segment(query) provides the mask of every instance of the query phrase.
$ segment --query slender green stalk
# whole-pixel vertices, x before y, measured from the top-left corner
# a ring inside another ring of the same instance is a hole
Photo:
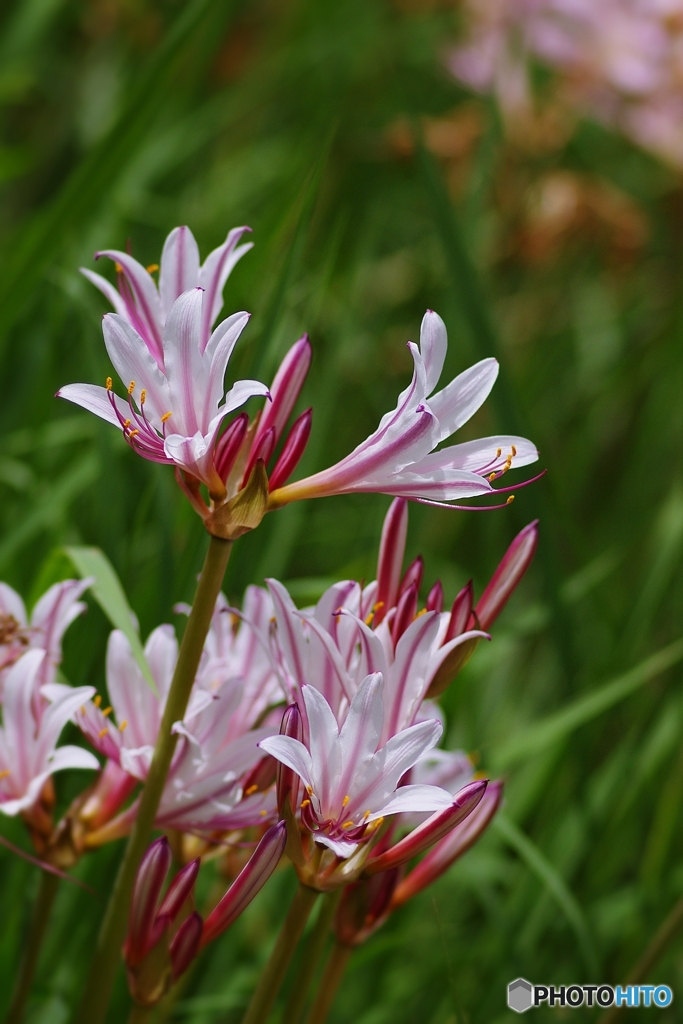
[[[120,957],[120,950],[125,937],[131,896],[139,863],[149,844],[157,811],[178,737],[171,733],[172,725],[184,717],[217,597],[221,587],[232,543],[212,536],[199,582],[193,606],[180,647],[178,659],[171,684],[150,769],[141,796],[138,812],[108,905],[100,932],[86,988],[77,1019],[80,1024],[102,1024],[107,1010]]]
[[[151,1018],[154,1007],[144,1007],[137,1004],[133,1004],[128,1020],[128,1024],[146,1024]]]
[[[298,1024],[304,1009],[311,983],[322,958],[326,940],[333,922],[336,910],[343,890],[340,888],[324,897],[313,929],[303,951],[301,962],[280,1024]]]
[[[639,960],[627,977],[625,985],[634,985],[643,982],[660,959],[671,942],[683,926],[683,898],[676,904],[656,933]],[[620,1019],[626,1007],[613,1004],[600,1019],[600,1024],[611,1024]]]
[[[255,990],[241,1024],[265,1024],[312,909],[319,895],[317,891],[300,883],[268,961]]]
[[[30,991],[42,944],[60,881],[59,877],[49,872],[42,872],[37,896],[33,911],[29,932],[26,938],[22,959],[11,1005],[6,1020],[6,1024],[21,1024],[27,999]]]
[[[307,1020],[307,1024],[325,1024],[336,994],[345,972],[350,958],[353,951],[352,947],[335,942],[327,963],[322,979]]]

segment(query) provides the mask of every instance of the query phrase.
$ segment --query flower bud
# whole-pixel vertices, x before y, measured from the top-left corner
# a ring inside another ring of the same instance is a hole
[[[467,630],[472,610],[474,592],[472,580],[470,580],[457,595],[453,604],[448,628],[444,638],[443,644],[447,643],[451,640],[456,638]]]
[[[304,452],[310,435],[312,423],[312,409],[308,408],[295,421],[285,441],[281,452],[276,462],[269,480],[269,487],[271,491],[284,485],[294,471]]]
[[[505,606],[510,597],[521,580],[533,559],[538,542],[538,520],[535,520],[522,530],[515,538],[509,547],[489,583],[478,602],[474,611],[482,629],[486,630],[491,626]]]
[[[200,915],[195,911],[183,922],[170,944],[169,949],[174,981],[177,981],[189,966],[199,951],[203,927],[203,921]]]
[[[395,845],[379,855],[368,860],[364,872],[366,877],[400,866],[431,847],[446,835],[470,814],[483,798],[487,785],[487,780],[477,780],[463,787],[454,797],[451,807],[435,813]]]
[[[443,587],[440,580],[436,580],[427,597],[426,604],[427,611],[434,611],[441,613],[443,609],[444,597]]]
[[[424,573],[424,560],[419,554],[408,567],[401,581],[399,588],[399,598],[411,585],[415,586],[418,593],[421,585]]]
[[[214,455],[214,463],[221,480],[226,481],[234,465],[243,443],[249,424],[249,418],[247,413],[240,413],[228,426],[217,443]]]
[[[243,911],[264,885],[279,863],[285,848],[287,837],[286,823],[282,820],[268,829],[249,860],[223,897],[204,923],[201,941],[202,947],[214,939],[229,927]]]
[[[298,805],[298,799],[300,787],[300,778],[294,771],[278,761],[276,772],[276,784],[277,804],[280,815],[284,816],[285,801],[287,801],[291,810],[295,815]],[[280,735],[289,736],[301,742],[303,738],[303,726],[298,706],[294,703],[288,706],[284,712],[280,728]]]
[[[334,927],[337,939],[342,945],[354,947],[364,943],[384,922],[389,915],[393,895],[402,873],[400,867],[387,871],[381,872],[368,879],[364,879],[348,886],[344,890],[335,916]]]
[[[403,593],[399,599],[391,629],[393,643],[396,645],[403,634],[413,621],[417,611],[418,592],[415,584],[411,584]]]
[[[384,521],[381,538],[377,575],[378,580],[375,625],[379,624],[388,612],[396,603],[407,537],[408,517],[408,504],[405,498],[395,498],[390,507]]]

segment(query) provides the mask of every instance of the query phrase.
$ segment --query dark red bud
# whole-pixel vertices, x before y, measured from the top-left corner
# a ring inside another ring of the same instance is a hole
[[[299,776],[288,767],[278,761],[276,776],[276,783],[277,803],[280,814],[284,813],[285,802],[289,800],[289,805],[293,813],[297,812],[300,783]],[[280,730],[280,735],[288,736],[301,741],[303,736],[303,726],[298,706],[294,703],[287,707],[283,715]]]
[[[440,580],[436,580],[427,597],[426,604],[427,611],[434,611],[441,613],[443,609],[444,599],[444,594],[443,587]]]
[[[236,417],[228,426],[221,436],[216,446],[214,457],[214,464],[219,475],[224,482],[229,476],[243,442],[248,426],[249,418],[246,412]]]
[[[175,981],[185,972],[198,952],[203,930],[203,919],[197,912],[193,912],[181,925],[169,946],[169,950],[173,973],[173,977]]]
[[[424,562],[421,556],[417,556],[407,569],[404,575],[399,588],[399,598],[409,587],[414,584],[418,592],[422,582],[424,571]]]
[[[403,593],[398,602],[392,626],[392,639],[395,646],[403,634],[413,621],[417,612],[417,608],[418,592],[415,584],[411,584]]]
[[[443,642],[445,644],[459,636],[467,630],[472,610],[474,592],[471,579],[462,590],[458,593],[452,606],[450,622],[445,636]]]
[[[312,407],[302,413],[293,424],[274,467],[269,482],[269,490],[272,491],[284,485],[294,471],[304,452],[310,435],[312,423]]]

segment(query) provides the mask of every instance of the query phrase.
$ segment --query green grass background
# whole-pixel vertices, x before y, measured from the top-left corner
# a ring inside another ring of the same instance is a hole
[[[494,106],[478,101],[479,135],[461,160],[391,143],[397,133],[469,110],[472,100],[443,71],[443,51],[458,33],[457,6],[395,0],[8,0],[0,17],[0,380],[0,575],[31,600],[68,572],[64,544],[99,544],[119,572],[145,635],[191,595],[205,544],[201,523],[178,492],[170,470],[139,460],[112,429],[52,397],[63,382],[104,381],[109,369],[100,333],[101,297],[76,273],[98,247],[131,245],[143,263],[157,262],[164,237],[175,224],[190,224],[204,254],[235,224],[250,223],[256,248],[239,264],[226,289],[226,308],[254,313],[230,372],[269,379],[280,357],[304,329],[310,332],[315,360],[299,406],[314,405],[313,436],[302,468],[315,471],[349,451],[393,404],[411,369],[404,342],[416,338],[425,307],[438,309],[450,329],[449,376],[483,355],[498,355],[503,369],[493,396],[462,436],[519,431],[537,442],[549,474],[504,511],[482,514],[411,507],[409,554],[424,553],[428,581],[441,577],[449,600],[471,576],[480,592],[515,531],[540,516],[542,543],[534,567],[495,629],[493,642],[478,653],[445,696],[449,745],[479,752],[481,768],[507,778],[506,820],[440,882],[404,909],[354,958],[331,1018],[333,1024],[496,1024],[513,1017],[505,1008],[506,983],[520,974],[535,982],[619,982],[683,891],[683,787],[681,657],[678,647],[654,662],[646,660],[683,636],[682,366],[681,177],[592,123],[580,123],[561,147],[524,153],[505,139]],[[236,547],[225,585],[231,599],[268,574],[284,579],[303,603],[338,577],[372,578],[386,497],[361,496],[297,504],[275,514]],[[62,885],[29,1010],[30,1024],[63,1024],[78,996],[121,847],[114,845],[83,861],[76,871],[99,895]],[[192,974],[171,1019],[201,1024],[237,1022],[294,882],[284,870]],[[540,261],[526,258],[518,231],[539,180],[561,170],[619,191],[646,224],[646,237],[626,255],[593,230],[580,230]],[[0,850],[0,1012],[7,1005],[37,881],[36,869]],[[102,685],[107,623],[95,605],[67,634],[64,670],[71,682]],[[683,941],[672,945],[652,979],[681,988]],[[125,1019],[127,996],[122,975],[109,1024]],[[83,781],[76,774],[57,780],[62,807]],[[1,834],[26,847],[21,824],[2,819]],[[677,1002],[657,1019],[681,1020]],[[634,1021],[656,1011],[630,1011]]]

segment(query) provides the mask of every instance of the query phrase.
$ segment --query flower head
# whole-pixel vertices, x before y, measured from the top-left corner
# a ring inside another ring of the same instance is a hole
[[[428,310],[422,322],[419,347],[410,342],[408,346],[414,362],[413,380],[400,396],[396,408],[384,416],[375,432],[339,463],[315,475],[277,489],[270,493],[269,507],[274,508],[302,498],[357,492],[376,492],[402,496],[426,503],[453,503],[463,498],[489,494],[497,490],[491,485],[512,467],[522,467],[537,460],[538,452],[532,443],[521,437],[501,435],[435,450],[439,444],[456,432],[479,408],[489,394],[499,371],[496,359],[485,359],[462,373],[440,391],[434,393],[444,364],[447,348],[446,328],[438,314]]]
[[[341,729],[333,711],[321,693],[313,686],[303,686],[303,696],[308,722],[308,745],[288,735],[272,736],[261,741],[259,746],[295,772],[303,783],[307,795],[301,805],[302,823],[317,843],[327,847],[340,858],[348,858],[360,844],[368,840],[386,816],[408,812],[426,812],[447,809],[452,803],[451,795],[437,787],[426,785],[399,785],[401,780],[427,750],[435,745],[441,734],[441,724],[433,720],[425,721],[396,733],[386,743],[380,744],[384,730],[385,708],[382,693],[384,684],[380,673],[374,673],[363,680],[353,698]]]
[[[99,763],[91,753],[79,747],[69,745],[57,748],[57,742],[63,728],[80,706],[89,700],[95,691],[92,687],[63,687],[58,699],[44,707],[39,720],[35,716],[34,697],[46,653],[37,649],[28,651],[17,660],[6,676],[2,708],[2,725],[0,729],[0,811],[10,817],[22,813],[28,817],[39,800],[44,786],[54,772],[69,768],[99,769]]]

